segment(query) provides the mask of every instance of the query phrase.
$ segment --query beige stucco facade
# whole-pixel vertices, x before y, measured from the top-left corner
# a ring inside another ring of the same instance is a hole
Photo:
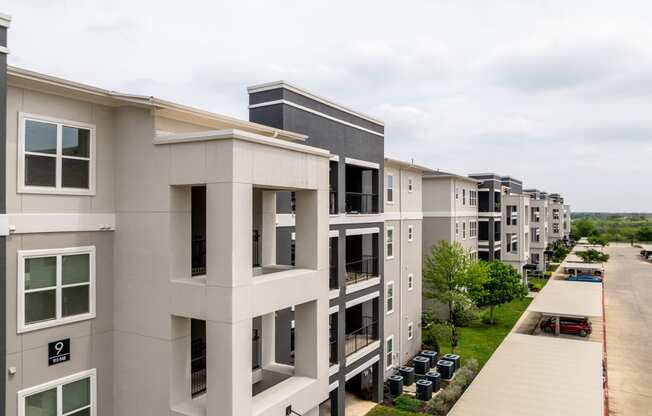
[[[530,247],[531,241],[530,230],[530,203],[531,197],[527,194],[511,194],[507,193],[502,196],[502,222],[503,226],[502,233],[502,261],[513,266],[525,277],[523,267],[530,262]]]

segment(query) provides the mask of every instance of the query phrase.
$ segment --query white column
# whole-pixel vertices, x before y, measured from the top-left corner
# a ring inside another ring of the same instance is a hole
[[[296,266],[299,267],[324,270],[328,268],[328,232],[329,226],[328,203],[328,190],[319,190],[315,191],[296,191]]]
[[[276,191],[262,191],[262,255],[261,266],[276,265]]]
[[[275,314],[273,312],[262,316],[262,334],[261,339],[262,353],[261,366],[265,368],[271,364],[275,364]]]

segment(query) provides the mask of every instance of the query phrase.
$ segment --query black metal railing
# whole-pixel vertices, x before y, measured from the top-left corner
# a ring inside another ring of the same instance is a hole
[[[252,370],[254,370],[261,367],[260,358],[260,338],[258,330],[254,328],[252,336]]]
[[[260,238],[260,234],[258,230],[253,230],[252,241],[252,266],[255,267],[259,267],[260,265],[260,251],[259,253],[260,247],[259,248]]]
[[[206,275],[206,239],[199,237],[193,237],[191,243],[191,276]]]
[[[348,356],[356,352],[378,340],[378,328],[377,321],[373,321],[372,317],[363,317],[363,326],[355,331],[345,334],[345,355]]]
[[[363,214],[374,213],[378,213],[378,203],[377,194],[370,193],[350,192],[346,192],[345,196],[346,198],[346,213],[358,213]]]
[[[330,364],[337,364],[338,362],[338,357],[337,359],[338,353],[337,332],[336,328],[330,328],[330,332],[329,345],[330,349],[329,358]]]
[[[354,261],[346,263],[346,284],[352,284],[367,280],[378,275],[378,264],[377,257],[373,256],[363,255],[361,260]]]
[[[206,345],[203,339],[196,339],[191,342],[191,393],[193,397],[201,394],[206,391]]]
[[[330,190],[329,199],[329,214],[333,215],[338,213],[337,204],[337,191]]]
[[[329,287],[331,290],[336,289],[339,287],[337,265],[330,265],[329,276]]]

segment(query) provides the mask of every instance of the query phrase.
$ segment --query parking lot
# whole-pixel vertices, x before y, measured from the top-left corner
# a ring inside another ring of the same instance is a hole
[[[639,254],[640,249],[623,244],[612,244],[605,250],[611,257],[606,264],[605,295],[609,392],[609,406],[611,415],[627,416],[652,415],[652,389],[650,382],[652,371],[652,263],[643,261]]]

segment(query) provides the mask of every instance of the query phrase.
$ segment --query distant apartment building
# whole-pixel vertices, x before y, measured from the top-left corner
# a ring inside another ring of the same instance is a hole
[[[503,240],[502,261],[513,266],[526,278],[524,267],[529,264],[531,259],[530,244],[531,244],[530,229],[531,220],[530,215],[530,195],[522,193],[522,187],[520,183],[511,178],[503,178],[504,192],[502,196],[503,210],[503,215],[502,219],[503,227]]]
[[[382,400],[384,378],[397,366],[409,359],[420,347],[420,302],[412,302],[412,298],[420,300],[421,268],[420,248],[421,232],[421,169],[410,164],[384,158],[384,124],[378,120],[289,83],[280,81],[248,87],[250,121],[307,135],[306,144],[329,151],[330,273],[330,340],[329,397],[320,407],[323,414],[344,415],[348,400],[354,396],[375,401]],[[294,197],[290,191],[277,199],[277,263],[292,265],[297,245],[294,241]],[[292,310],[287,310],[277,315],[277,331],[292,334]],[[293,343],[277,344],[277,357],[284,362],[291,362]]]
[[[564,199],[558,194],[554,193],[549,195],[549,214],[550,234],[549,239],[551,243],[563,239],[564,235]]]
[[[546,258],[545,254],[548,244],[548,202],[547,194],[536,189],[528,189],[523,191],[530,196],[530,264],[536,265],[538,271],[546,271]]]
[[[478,257],[478,244],[479,222],[478,206],[479,196],[478,181],[465,176],[439,171],[433,171],[423,174],[423,243],[422,248],[424,257],[429,256],[433,246],[442,240],[452,243],[457,242],[467,249],[473,259]]]
[[[502,256],[503,243],[502,238],[503,230],[502,217],[502,203],[503,185],[501,176],[491,173],[469,174],[468,176],[478,182],[478,259],[487,261],[500,260]]]
[[[569,204],[565,204],[564,206],[563,204],[563,224],[562,222],[563,239],[569,239],[570,237],[572,220],[571,217],[571,207]]]

